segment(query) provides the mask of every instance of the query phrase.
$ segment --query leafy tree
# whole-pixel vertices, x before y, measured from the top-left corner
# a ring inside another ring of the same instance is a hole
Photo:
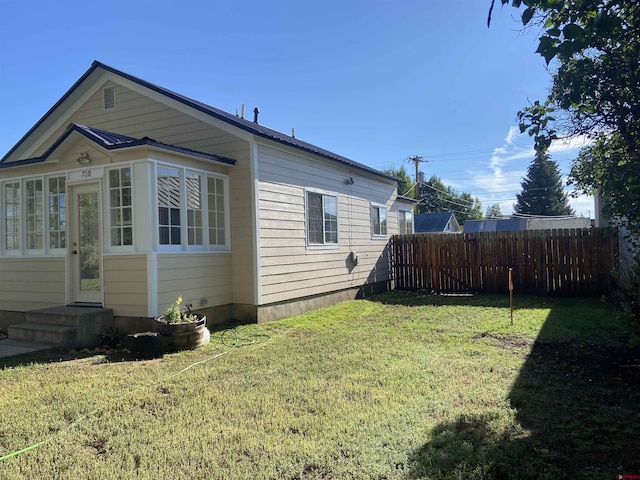
[[[397,168],[390,168],[383,170],[383,172],[404,181],[404,183],[398,183],[398,195],[406,196],[413,198],[414,183],[411,179],[404,166]]]
[[[485,215],[486,218],[500,218],[504,217],[499,204],[495,203],[487,208]]]
[[[522,22],[524,26],[540,29],[538,52],[548,64],[553,61],[552,85],[548,98],[543,102],[537,101],[518,113],[521,132],[527,131],[535,139],[537,151],[544,151],[554,139],[576,135],[585,135],[595,140],[594,144],[584,149],[573,163],[570,179],[579,192],[592,193],[596,187],[609,199],[609,213],[624,219],[632,232],[640,233],[640,210],[637,206],[640,199],[640,75],[640,3],[631,0],[500,0],[502,4],[509,4],[517,8],[523,7]]]
[[[568,204],[567,196],[564,192],[561,178],[557,163],[550,159],[548,153],[537,152],[527,171],[527,177],[521,182],[522,192],[516,195],[517,201],[515,208],[516,213],[553,216],[566,215],[573,215],[574,211]]]
[[[450,186],[446,186],[439,177],[433,176],[427,181],[420,185],[420,202],[418,206],[418,213],[435,213],[453,211],[460,224],[467,220],[474,220],[482,218],[482,206],[477,197],[465,192],[459,194]]]

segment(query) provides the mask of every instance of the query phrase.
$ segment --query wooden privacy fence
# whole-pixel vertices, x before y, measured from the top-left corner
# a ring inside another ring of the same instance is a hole
[[[617,228],[592,228],[582,229],[533,230],[510,232],[487,232],[464,234],[429,234],[395,235],[393,239],[393,270],[397,289],[458,293],[500,293],[508,291],[508,270],[512,267],[514,291],[519,293],[588,296],[598,296],[611,289],[612,273],[617,264],[619,244]]]

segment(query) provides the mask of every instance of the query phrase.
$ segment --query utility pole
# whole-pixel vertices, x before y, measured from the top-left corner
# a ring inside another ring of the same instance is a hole
[[[407,161],[415,165],[415,180],[414,195],[414,199],[418,200],[420,197],[419,173],[419,164],[427,161],[421,156],[416,155],[408,158]],[[418,208],[416,204],[416,213],[418,212]]]

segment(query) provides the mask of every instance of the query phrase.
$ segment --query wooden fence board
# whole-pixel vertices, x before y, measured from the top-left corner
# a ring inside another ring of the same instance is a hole
[[[594,228],[505,232],[484,232],[458,235],[442,234],[394,235],[391,244],[393,249],[392,262],[396,289],[470,293],[502,293],[508,290],[508,270],[513,269],[514,289],[520,293],[537,294],[596,296],[606,292],[611,286],[611,273],[617,265],[618,255],[618,231],[614,228]]]

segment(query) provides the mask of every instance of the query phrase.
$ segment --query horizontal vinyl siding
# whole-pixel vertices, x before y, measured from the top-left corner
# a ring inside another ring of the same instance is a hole
[[[6,258],[0,258],[0,310],[17,311],[25,311],[62,305],[66,304],[65,295],[65,257],[45,258],[24,258],[14,259]]]
[[[194,310],[205,307],[224,305],[232,303],[232,255],[228,253],[202,253],[190,254],[158,254],[158,295],[159,313],[164,312],[171,303],[175,302],[178,296],[182,297],[184,304],[192,304]],[[207,305],[201,305],[202,298],[207,300]]]
[[[104,303],[107,308],[113,308],[115,316],[148,317],[148,297],[147,264],[146,255],[108,255],[103,257],[104,294]]]
[[[109,110],[103,110],[103,89],[101,88],[93,95],[45,142],[31,156],[41,156],[46,150],[65,130],[69,123],[77,123],[137,138],[148,137],[162,142],[198,150],[209,153],[214,153],[235,158],[247,150],[247,143],[214,127],[145,96],[109,81],[107,85],[116,85],[116,108]]]
[[[389,236],[397,231],[397,215],[392,209],[396,186],[365,176],[360,176],[358,171],[350,171],[346,166],[342,169],[327,162],[315,161],[283,151],[260,146],[260,183],[259,190],[260,226],[260,243],[262,303],[266,304],[345,289],[388,280],[390,276],[388,248],[388,239],[372,239],[370,212],[371,202],[386,205]],[[305,188],[319,189],[337,194],[339,209],[339,248],[314,249],[306,247]],[[347,259],[351,251],[358,253],[358,263],[354,268]],[[346,181],[351,176],[354,180],[354,185],[347,185]]]

